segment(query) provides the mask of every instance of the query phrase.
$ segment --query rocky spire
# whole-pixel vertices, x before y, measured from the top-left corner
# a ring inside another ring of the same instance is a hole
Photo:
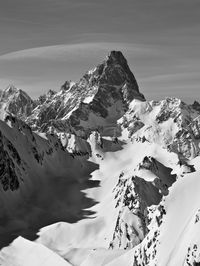
[[[127,61],[123,55],[121,51],[111,51],[104,61],[95,68],[87,72],[80,81],[79,85],[83,87],[91,87],[93,86],[111,88],[121,88],[122,93],[126,94],[124,98],[129,102],[136,98],[141,100],[145,100],[144,95],[139,92],[139,87],[135,78],[128,65]]]
[[[138,92],[139,90],[138,85],[135,78],[128,65],[128,63],[126,59],[122,53],[121,51],[111,51],[108,56],[106,62],[108,66],[110,66],[114,67],[118,65],[122,68],[125,75],[126,73],[126,77],[130,83],[134,83],[136,85],[135,88]]]

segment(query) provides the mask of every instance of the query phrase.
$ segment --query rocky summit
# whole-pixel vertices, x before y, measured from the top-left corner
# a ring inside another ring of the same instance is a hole
[[[126,60],[121,52],[112,51],[105,60],[94,69],[89,71],[82,77],[78,83],[67,81],[65,82],[58,93],[50,91],[36,102],[36,106],[32,111],[31,115],[25,121],[33,128],[37,130],[46,132],[51,131],[59,132],[72,130],[76,132],[81,130],[83,135],[87,130],[91,131],[106,123],[114,123],[127,111],[129,103],[134,99],[144,100],[144,96],[139,91],[137,83],[134,76],[129,68]]]
[[[80,266],[145,266],[189,266],[200,265],[200,193],[200,104],[196,101],[190,105],[176,98],[168,97],[159,101],[147,101],[141,92],[124,56],[120,51],[111,51],[105,60],[83,76],[79,82],[65,81],[59,91],[50,90],[34,101],[23,91],[11,86],[0,92],[0,209],[0,265],[11,266],[63,265]]]

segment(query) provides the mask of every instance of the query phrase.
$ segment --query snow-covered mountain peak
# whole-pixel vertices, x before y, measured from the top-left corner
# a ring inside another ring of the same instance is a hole
[[[26,92],[18,88],[13,85],[9,85],[8,87],[3,90],[1,96],[1,100],[7,100],[11,97],[15,97],[15,98],[19,97],[23,97],[27,99],[27,100],[31,100],[31,99]]]
[[[10,85],[2,91],[1,97],[1,101],[6,101],[10,98],[12,97],[16,97],[16,95],[20,93],[20,89],[16,88],[14,85]]]
[[[150,266],[199,265],[200,259],[199,225],[200,215],[199,195],[200,185],[199,179],[200,129],[200,103],[189,105],[176,98],[171,97],[158,101],[146,101],[142,94],[123,54],[118,51],[111,51],[105,60],[89,71],[76,83],[67,80],[58,92],[51,90],[34,101],[22,91],[12,86],[1,92],[0,101],[1,109],[6,115],[0,123],[0,203],[1,207],[0,222],[0,236],[2,247],[19,235],[33,239],[40,228],[37,241],[31,242],[19,237],[9,246],[0,251],[0,264],[9,265],[10,261],[16,266],[19,261],[23,261],[24,265],[29,265],[30,254],[29,247],[33,252],[33,257],[45,251],[49,260],[55,254],[55,263],[59,259],[67,265],[82,266],[126,265],[135,266],[149,265]],[[38,264],[43,263],[43,255],[38,260]]]
[[[16,88],[13,84],[10,84],[8,87],[3,90],[6,94],[7,93],[11,94],[15,93],[20,89]]]
[[[2,118],[4,117],[6,113],[10,113],[19,117],[24,118],[22,117],[27,117],[31,113],[34,104],[32,99],[29,97],[27,93],[22,90],[17,88],[13,85],[11,85],[6,88],[6,89],[2,91],[0,98],[0,117]]]
[[[74,132],[80,131],[86,133],[86,135],[93,130],[103,126],[111,126],[117,125],[117,120],[128,110],[128,106],[131,101],[136,98],[144,102],[144,96],[139,91],[138,85],[133,74],[132,73],[129,68],[126,60],[121,52],[112,51],[109,55],[108,58],[92,70],[87,72],[77,83],[66,81],[59,92],[50,94],[50,96],[45,95],[41,97],[41,101],[37,101],[37,105],[36,107],[26,121],[34,128],[41,131],[49,131],[50,127],[54,128],[55,132],[69,131],[69,127]]]
[[[199,129],[200,117],[200,113],[193,105],[189,105],[176,98],[171,98],[169,97],[160,101],[150,101],[142,102],[134,100],[130,103],[128,111],[126,113],[119,121],[128,132],[130,138],[134,141],[147,141],[151,143],[157,143],[163,147],[177,153],[180,157],[191,158],[196,157],[200,151],[200,134]]]

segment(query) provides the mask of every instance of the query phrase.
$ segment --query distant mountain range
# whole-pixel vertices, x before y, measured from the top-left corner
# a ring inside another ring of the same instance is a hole
[[[34,101],[23,91],[11,86],[0,92],[0,218],[0,265],[11,266],[62,266],[66,265],[79,266],[147,266],[200,266],[200,114],[200,104],[196,101],[191,106],[176,98],[169,98],[159,101],[146,101],[144,96],[139,90],[137,82],[122,53],[118,51],[111,51],[105,60],[95,68],[87,72],[77,83],[66,81],[58,93],[51,90]]]

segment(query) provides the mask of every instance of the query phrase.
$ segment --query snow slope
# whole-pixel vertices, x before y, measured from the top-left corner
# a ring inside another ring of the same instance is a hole
[[[112,262],[110,265],[116,266],[121,265],[127,261],[132,261],[133,265],[143,265],[144,261],[146,265],[158,265],[163,266],[167,265],[171,266],[176,265],[197,265],[200,263],[199,234],[200,227],[199,223],[200,211],[200,200],[198,191],[200,190],[199,168],[197,172],[187,174],[176,182],[170,189],[169,195],[164,198],[162,204],[166,213],[161,219],[159,225],[154,225],[155,221],[152,221],[150,233],[146,237],[141,244]],[[199,164],[199,157],[195,162],[195,166]],[[155,216],[156,218],[156,211]]]
[[[24,266],[42,266],[69,266],[70,264],[47,248],[42,245],[29,241],[21,237],[18,237],[12,244],[9,248],[6,248],[2,249],[0,256],[0,263],[1,265],[10,266],[17,266],[15,265]]]

